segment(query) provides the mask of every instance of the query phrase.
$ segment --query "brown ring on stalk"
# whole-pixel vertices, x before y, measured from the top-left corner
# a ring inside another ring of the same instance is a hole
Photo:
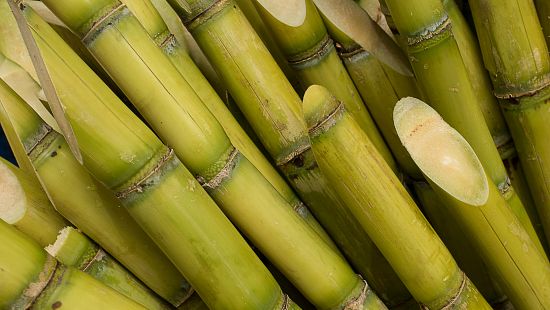
[[[451,20],[446,13],[442,18],[442,19],[432,25],[422,32],[415,35],[407,37],[407,43],[409,47],[414,47],[418,45],[422,46],[424,44],[431,39],[443,34],[451,29],[452,25],[451,24]]]
[[[464,272],[462,271],[461,270],[461,275],[462,279],[461,284],[457,293],[448,301],[449,302],[439,309],[440,310],[448,310],[453,309],[454,304],[458,301],[460,296],[466,288],[467,278]],[[424,309],[428,310],[430,308],[424,304],[420,304],[421,308]]]
[[[336,43],[336,48],[339,56],[350,60],[356,56],[360,55],[360,57],[365,57],[370,55],[372,53],[370,53],[362,47],[360,45],[354,44],[351,48],[347,49],[341,44],[340,43]],[[365,54],[367,55],[362,55]]]
[[[25,299],[29,298],[23,308],[24,309],[30,309],[38,298],[42,293],[51,281],[59,266],[59,265],[56,259],[49,255],[47,255],[45,264],[43,269],[38,276],[38,280],[35,282],[29,284],[22,295],[21,299]]]
[[[215,189],[223,183],[223,181],[231,176],[231,173],[242,156],[240,152],[233,146],[232,149],[224,167],[218,171],[218,173],[208,180],[201,176],[197,176],[198,182],[204,187],[211,190]]]
[[[30,141],[33,142],[30,146],[26,145],[24,145],[27,156],[28,155],[40,144],[45,140],[45,139],[53,130],[50,126],[45,123],[43,123],[40,128],[35,134],[35,137],[30,138],[25,140],[26,144]]]
[[[124,199],[128,197],[132,193],[138,191],[140,194],[143,190],[143,183],[152,176],[161,170],[165,163],[166,163],[173,157],[174,153],[173,149],[169,148],[168,147],[168,151],[164,154],[153,168],[141,178],[126,189],[116,193],[116,197],[120,199]]]
[[[33,148],[28,151],[27,156],[28,154],[30,161],[34,161],[41,157],[46,156],[48,156],[44,154],[45,150],[49,148],[51,144],[55,142],[59,136],[58,133],[53,130],[49,130],[40,140],[39,142],[33,145]]]
[[[309,135],[313,138],[327,131],[336,124],[336,123],[344,114],[344,104],[340,101],[338,101],[338,106],[325,117],[308,129]]]
[[[184,24],[190,32],[195,28],[199,26],[214,16],[222,10],[231,0],[218,0],[206,8],[200,13],[194,17],[187,20],[183,20]]]
[[[334,43],[332,39],[327,35],[312,48],[302,53],[288,57],[287,62],[294,68],[299,68],[308,67],[310,63],[316,60],[321,60],[331,52],[334,48]]]
[[[311,149],[311,145],[310,144],[306,144],[298,147],[289,154],[278,160],[277,161],[276,165],[279,167],[283,166],[294,160],[297,157]]]
[[[123,3],[121,3],[113,7],[105,13],[100,15],[98,19],[97,20],[92,22],[92,25],[88,31],[82,37],[81,41],[85,43],[89,38],[90,36],[90,41],[93,41],[93,38],[91,38],[96,32],[99,33],[104,27],[105,22],[109,20],[115,19],[115,18],[114,14],[121,10],[125,8],[127,6]]]
[[[534,88],[526,91],[501,93],[494,92],[495,97],[499,98],[500,99],[514,99],[518,100],[514,103],[519,104],[519,99],[522,97],[528,97],[536,95],[539,92],[550,86],[550,74],[546,74],[539,83],[534,86]]]

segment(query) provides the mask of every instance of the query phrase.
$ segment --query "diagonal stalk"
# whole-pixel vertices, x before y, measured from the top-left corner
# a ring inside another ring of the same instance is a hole
[[[134,274],[163,298],[176,305],[181,304],[192,292],[192,288],[146,234],[129,216],[126,210],[119,207],[120,203],[113,194],[91,177],[72,155],[67,144],[61,135],[54,131],[2,81],[0,81],[0,101],[3,106],[0,122],[4,127],[13,125],[14,132],[18,135],[37,173],[57,211],[89,236],[115,257]],[[71,184],[71,192],[67,193],[67,184]]]
[[[201,73],[190,57],[169,31],[166,25],[154,9],[150,6],[148,1],[138,0],[125,0],[131,11],[138,13],[136,17],[182,76],[224,129],[231,142],[254,165],[295,209],[300,211],[300,215],[321,235],[330,243],[330,239],[304,206],[291,189],[256,146],[240,126],[212,87]]]
[[[422,178],[420,172],[400,142],[393,126],[392,115],[393,108],[399,99],[408,96],[420,97],[418,88],[413,77],[408,77],[395,71],[378,60],[332,23],[325,16],[324,21],[330,34],[336,42],[340,57],[359,92],[381,131],[399,165],[405,174],[414,179]]]
[[[456,308],[491,309],[476,288],[459,268],[450,254],[424,217],[400,182],[375,149],[373,145],[341,103],[324,88],[320,86],[311,86],[304,96],[304,117],[308,125],[314,154],[321,169],[331,184],[346,202],[365,230],[383,253],[416,300],[429,309],[452,309]]]
[[[276,39],[292,69],[297,73],[302,94],[311,85],[316,84],[328,87],[344,104],[373,142],[390,166],[397,172],[395,161],[364,104],[359,93],[338,57],[333,41],[329,36],[321,18],[312,1],[306,0],[306,16],[302,25],[295,27],[290,26],[279,20],[255,0],[256,7]]]
[[[272,158],[291,183],[293,187],[334,239],[355,268],[367,279],[382,299],[397,305],[407,301],[399,298],[407,295],[406,290],[388,264],[335,193],[329,186],[317,167],[310,149],[305,125],[299,115],[301,101],[261,41],[234,2],[222,1],[193,2],[191,15],[175,1],[170,1],[174,9],[178,12],[205,53],[218,72]]]
[[[4,203],[0,212],[0,218],[36,241],[41,247],[45,247],[49,254],[66,266],[74,267],[90,275],[104,284],[133,300],[150,309],[167,309],[171,308],[96,244],[81,233],[71,227],[67,227],[68,223],[56,212],[43,191],[37,183],[30,179],[28,175],[10,163],[0,158],[0,199]]]
[[[521,210],[522,223],[542,252],[542,246],[521,202],[510,183],[503,163],[486,124],[475,92],[470,81],[469,75],[452,32],[452,22],[440,0],[426,0],[402,3],[395,0],[386,0],[394,21],[401,35],[406,36],[408,43],[407,52],[420,86],[426,95],[428,103],[433,107],[455,128],[465,137],[475,150],[493,182],[496,184],[512,210]]]
[[[512,184],[518,196],[521,200],[525,208],[514,208],[512,210],[522,223],[527,223],[527,216],[536,230],[537,235],[543,246],[547,246],[546,238],[542,228],[542,224],[537,214],[536,207],[528,190],[521,192],[518,189],[527,186],[525,179],[511,173],[523,174],[522,168],[518,166],[517,154],[514,143],[505,121],[497,100],[493,95],[491,82],[487,72],[484,68],[480,47],[475,37],[455,1],[444,1],[445,7],[453,24],[452,30],[465,65],[468,69],[469,76],[472,87],[478,98],[478,103],[480,106],[486,123],[501,157],[504,162]],[[509,170],[512,166],[516,167],[515,170]],[[524,224],[525,228],[529,226]]]
[[[550,113],[547,108],[550,96],[550,58],[544,37],[540,27],[533,2],[519,0],[502,3],[493,1],[469,1],[482,51],[484,62],[493,83],[495,96],[500,99],[501,107],[517,150],[519,158],[540,217],[547,239],[550,238],[550,149],[545,135],[550,129]]]
[[[426,104],[416,98],[404,98],[397,104],[394,114],[395,125],[401,140],[419,167],[423,172],[434,190],[449,209],[453,219],[459,222],[465,230],[465,237],[469,239],[483,258],[494,279],[498,282],[515,307],[519,309],[542,309],[550,307],[550,266],[547,259],[540,251],[510,209],[506,207],[506,202],[494,184],[488,180],[487,174],[472,148],[462,136],[441,118],[439,114]],[[429,147],[436,144],[437,148]]]
[[[209,307],[224,307],[241,309],[254,308],[277,308],[290,302],[282,293],[275,281],[239,234],[191,174],[174,155],[173,151],[162,144],[158,138],[135,116],[122,103],[82,61],[62,41],[29,7],[20,6],[36,40],[58,92],[61,96],[69,118],[75,129],[86,167],[97,179],[114,192],[132,216],[152,238],[186,277]],[[84,12],[94,14],[88,11],[90,3],[72,2],[71,12]],[[114,7],[108,5],[101,13],[105,13]],[[126,8],[123,16],[131,16]],[[121,8],[119,2],[115,8]]]

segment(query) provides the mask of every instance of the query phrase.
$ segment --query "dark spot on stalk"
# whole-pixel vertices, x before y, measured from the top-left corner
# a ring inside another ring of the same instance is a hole
[[[62,302],[60,301],[56,301],[56,302],[52,304],[52,309],[57,309],[61,307],[62,306]]]
[[[291,161],[292,165],[293,165],[299,168],[303,167],[304,163],[304,159],[303,154],[299,154],[298,156],[294,157]]]
[[[57,152],[55,151],[53,151],[50,156],[53,157],[57,156]]]
[[[58,149],[61,149],[61,145],[58,145]]]

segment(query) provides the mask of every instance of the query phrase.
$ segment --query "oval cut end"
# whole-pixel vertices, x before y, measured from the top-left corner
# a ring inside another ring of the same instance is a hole
[[[306,17],[306,5],[305,0],[279,0],[275,1],[269,0],[256,0],[259,4],[263,6],[272,16],[281,22],[289,26],[293,27],[297,27],[301,26],[304,22]]]
[[[24,190],[16,176],[5,164],[0,161],[0,218],[10,225],[15,224],[22,219],[26,212],[26,198]]]
[[[395,106],[393,115],[395,128],[402,143],[410,154],[412,158],[426,176],[445,191],[457,199],[470,205],[481,206],[487,201],[489,193],[488,180],[481,164],[475,153],[469,144],[457,131],[444,121],[438,113],[427,104],[416,98],[408,97],[400,100]]]

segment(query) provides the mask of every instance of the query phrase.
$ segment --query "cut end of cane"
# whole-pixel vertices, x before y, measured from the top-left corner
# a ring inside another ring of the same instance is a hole
[[[5,164],[0,161],[0,219],[11,225],[15,224],[21,220],[25,214],[27,209],[27,202],[24,190],[21,184],[14,173]]]
[[[293,27],[297,27],[301,26],[304,22],[306,17],[306,4],[305,0],[279,0],[275,1],[269,0],[255,0],[275,18],[281,22],[289,26]]]
[[[400,100],[395,106],[393,116],[395,128],[402,143],[418,166],[427,177],[441,188],[457,199],[470,205],[481,206],[487,201],[489,193],[488,180],[480,162],[470,145],[457,131],[444,121],[435,110],[419,99],[408,97]]]
[[[304,119],[309,129],[313,128],[322,123],[330,116],[339,105],[339,101],[324,87],[319,85],[311,85],[306,91],[303,100],[303,113]]]
[[[52,244],[45,247],[46,252],[52,256],[56,258],[59,253],[59,252],[63,247],[66,241],[67,241],[72,230],[76,230],[72,227],[68,226],[59,231],[56,241]]]

